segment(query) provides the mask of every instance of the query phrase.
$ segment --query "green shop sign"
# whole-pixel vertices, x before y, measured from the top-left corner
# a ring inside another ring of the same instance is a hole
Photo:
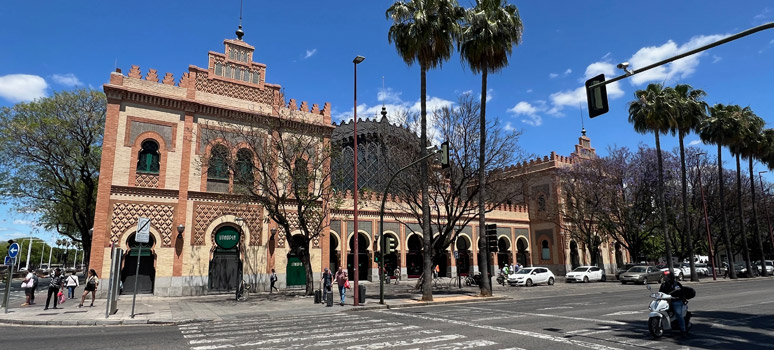
[[[234,247],[238,244],[240,237],[240,233],[232,228],[228,227],[220,230],[215,234],[215,242],[220,248],[225,249],[230,249]]]

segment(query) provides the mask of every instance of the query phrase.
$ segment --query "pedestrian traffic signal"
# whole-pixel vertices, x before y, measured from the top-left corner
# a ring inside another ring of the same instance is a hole
[[[487,247],[487,251],[491,253],[495,253],[498,251],[497,236],[497,228],[496,224],[486,224],[485,227],[485,231]]]
[[[374,262],[378,263],[380,260],[382,253],[380,252],[375,252],[374,255]]]
[[[607,113],[609,109],[607,94],[606,89],[606,85],[601,85],[597,86],[592,89],[591,86],[605,81],[605,77],[603,73],[586,81],[585,85],[587,97],[589,117],[592,118]]]
[[[450,165],[449,145],[449,141],[446,141],[441,144],[441,168],[444,169],[448,168]]]

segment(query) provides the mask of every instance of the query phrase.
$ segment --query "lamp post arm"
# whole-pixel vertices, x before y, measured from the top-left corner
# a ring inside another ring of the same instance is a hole
[[[380,304],[384,304],[384,281],[385,277],[384,264],[384,232],[383,228],[384,220],[383,221],[386,198],[389,189],[392,183],[398,174],[433,156],[439,153],[441,150],[436,150],[405,166],[394,173],[389,180],[385,188],[382,198],[380,209],[379,245],[380,252],[382,256],[380,260]]]
[[[774,22],[764,24],[754,27],[741,32],[709,44],[686,52],[661,61],[652,64],[645,67],[634,70],[629,73],[624,74],[608,80],[591,85],[587,89],[593,89],[597,87],[609,84],[625,78],[677,60],[709,49],[735,40],[764,30],[774,28]]]

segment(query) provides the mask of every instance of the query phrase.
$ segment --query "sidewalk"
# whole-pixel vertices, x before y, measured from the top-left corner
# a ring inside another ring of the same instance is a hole
[[[437,289],[433,293],[434,301],[428,302],[420,301],[421,293],[412,290],[415,281],[409,281],[399,285],[390,285],[385,288],[385,305],[379,304],[379,284],[365,281],[360,283],[366,286],[367,292],[366,301],[357,307],[353,306],[353,291],[349,290],[346,297],[346,303],[343,307],[336,303],[339,299],[334,285],[334,307],[326,307],[322,304],[314,304],[313,296],[303,296],[303,290],[286,290],[279,293],[251,293],[247,301],[235,302],[233,293],[191,297],[157,297],[150,295],[137,295],[134,318],[131,317],[132,309],[132,295],[123,295],[119,297],[117,313],[106,318],[106,299],[97,299],[92,307],[88,306],[91,300],[89,295],[82,308],[78,307],[80,298],[68,300],[57,309],[50,308],[44,311],[45,296],[37,296],[35,305],[24,307],[12,306],[8,314],[0,313],[0,323],[34,325],[119,325],[142,324],[180,324],[226,320],[244,317],[259,317],[265,315],[319,314],[366,310],[412,307],[430,305],[509,299],[503,296],[488,298],[478,297],[478,287],[450,288]],[[78,297],[82,294],[82,286],[75,292]]]

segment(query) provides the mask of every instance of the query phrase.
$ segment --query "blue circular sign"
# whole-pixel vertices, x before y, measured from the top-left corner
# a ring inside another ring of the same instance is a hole
[[[14,258],[18,255],[20,248],[18,243],[14,243],[10,245],[8,252],[8,256],[12,258]]]

